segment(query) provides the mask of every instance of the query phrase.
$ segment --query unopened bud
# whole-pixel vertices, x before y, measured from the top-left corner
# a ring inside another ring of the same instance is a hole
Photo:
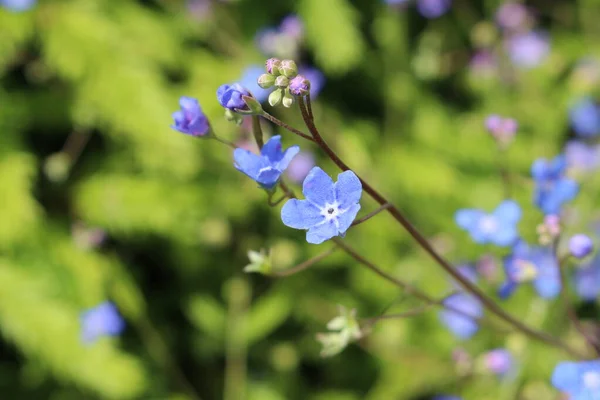
[[[293,78],[294,77],[298,74],[298,69],[296,63],[292,60],[283,60],[282,62],[281,60],[281,64],[279,67],[279,72],[283,75],[289,78]]]

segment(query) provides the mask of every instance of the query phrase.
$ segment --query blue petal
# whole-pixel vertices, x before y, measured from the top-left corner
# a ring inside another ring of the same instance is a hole
[[[279,134],[270,138],[264,145],[261,150],[261,154],[267,157],[270,161],[274,163],[278,162],[282,158],[283,154],[282,152],[281,137]]]
[[[284,224],[292,228],[299,229],[308,229],[320,223],[324,220],[324,216],[320,214],[320,210],[308,201],[295,199],[290,199],[283,205],[281,212],[281,217]]]
[[[294,157],[300,152],[300,150],[299,146],[292,146],[286,150],[278,163],[277,162],[276,168],[280,170],[281,171],[285,171]]]
[[[337,235],[338,229],[335,223],[334,218],[328,222],[312,227],[308,230],[306,237],[307,242],[314,244],[319,244]]]
[[[481,304],[471,295],[464,293],[457,293],[444,300],[444,305],[462,311],[465,315],[449,310],[441,311],[440,318],[450,331],[460,338],[465,339],[469,338],[478,331],[478,325],[477,320],[482,314]]]
[[[534,287],[540,296],[547,299],[554,298],[560,294],[561,288],[561,284],[559,276],[542,275],[533,282]]]
[[[485,213],[479,210],[473,209],[461,209],[456,212],[455,216],[455,220],[458,226],[466,230],[472,230],[477,224],[482,217],[485,216]]]
[[[600,292],[600,269],[594,265],[590,265],[576,270],[574,280],[576,293],[585,301],[594,301]],[[592,262],[597,262],[596,259]]]
[[[506,200],[501,203],[496,209],[493,213],[500,220],[504,222],[512,223],[516,223],[520,220],[521,216],[521,209],[519,205],[514,201],[510,200]]]
[[[200,107],[197,99],[191,97],[183,96],[181,96],[179,101],[180,107],[184,110],[191,110],[197,112],[201,112],[201,108]]]
[[[361,207],[360,204],[353,204],[347,211],[342,214],[338,216],[338,232],[340,235],[344,235],[347,229],[350,227]]]
[[[573,362],[563,362],[558,364],[555,368],[551,378],[552,384],[555,388],[561,391],[567,392],[578,391],[580,383],[580,378],[579,369],[577,363]]]
[[[536,159],[532,165],[531,169],[531,173],[532,177],[536,180],[543,180],[547,179],[549,173],[549,169],[548,162],[546,159]]]
[[[566,157],[562,154],[560,154],[553,159],[550,164],[551,174],[552,172],[553,176],[557,177],[562,174],[565,170],[567,166],[567,162]]]
[[[498,295],[501,299],[505,299],[509,297],[515,291],[518,286],[519,285],[515,282],[508,280],[506,282],[502,284],[498,291]]]
[[[280,177],[282,172],[278,170],[271,167],[267,167],[260,170],[257,177],[256,176],[256,180],[263,188],[270,189],[274,187],[278,181]]]
[[[234,164],[235,168],[244,173],[253,179],[256,180],[259,174],[260,169],[265,165],[263,158],[247,150],[236,148],[233,154],[235,162]]]
[[[513,225],[502,225],[498,231],[493,235],[492,242],[498,246],[508,246],[514,243],[518,238],[518,233],[516,227]]]
[[[578,183],[573,180],[566,178],[559,180],[556,184],[554,191],[561,194],[559,195],[563,200],[563,202],[571,200],[575,198],[578,192],[579,188]]]
[[[334,188],[334,184],[331,178],[319,167],[313,167],[303,182],[303,193],[308,200],[322,207],[327,203],[333,204],[335,200]]]
[[[335,184],[335,195],[341,209],[345,209],[359,202],[362,194],[362,185],[359,179],[354,172],[348,170],[338,175],[338,180]]]

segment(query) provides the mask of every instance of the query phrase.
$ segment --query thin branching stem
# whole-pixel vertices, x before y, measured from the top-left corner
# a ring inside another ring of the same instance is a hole
[[[277,278],[290,276],[305,270],[322,260],[331,254],[339,248],[335,246],[291,268],[281,271],[275,271],[270,273],[270,276],[279,277]]]
[[[360,218],[354,221],[351,225],[351,226],[355,226],[360,224],[372,218],[373,217],[391,206],[392,205],[388,203],[381,206],[375,210]]]
[[[266,112],[265,111],[262,115],[264,118],[281,127],[305,139],[313,142],[315,141],[311,136],[296,129]]]

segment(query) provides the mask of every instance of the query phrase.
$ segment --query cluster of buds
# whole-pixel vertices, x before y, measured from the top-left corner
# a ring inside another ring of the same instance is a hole
[[[507,147],[513,140],[516,134],[518,128],[518,124],[516,120],[511,118],[505,118],[498,115],[490,115],[485,122],[486,128],[490,134],[494,137],[500,147],[503,148]]]
[[[560,218],[556,215],[548,215],[544,217],[544,222],[537,226],[537,231],[539,239],[539,243],[543,245],[549,245],[559,236],[561,231],[560,224]]]
[[[298,69],[296,63],[292,60],[280,60],[276,58],[271,58],[266,61],[266,73],[261,75],[258,79],[258,85],[264,89],[268,89],[272,87],[277,87],[269,96],[268,101],[271,106],[276,106],[281,102],[287,109],[293,105],[295,96],[304,96],[310,93],[310,81],[303,76],[298,74]]]

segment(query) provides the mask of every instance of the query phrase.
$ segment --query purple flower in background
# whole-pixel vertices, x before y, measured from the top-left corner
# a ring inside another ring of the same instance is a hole
[[[595,170],[600,166],[600,147],[597,145],[589,145],[580,141],[569,141],[565,147],[565,153],[566,161],[569,167],[579,171],[587,172]]]
[[[272,136],[261,149],[261,154],[257,155],[247,150],[239,148],[235,149],[233,154],[235,162],[234,163],[235,168],[242,172],[258,183],[265,189],[272,189],[277,183],[281,175],[285,170],[293,158],[299,151],[299,146],[292,146],[284,152],[282,151],[281,136]]]
[[[486,128],[491,135],[496,139],[498,143],[504,146],[511,142],[516,134],[518,127],[518,123],[515,119],[502,117],[493,113],[492,115],[488,116],[485,122]]]
[[[580,297],[585,301],[590,302],[595,300],[600,293],[600,255],[596,255],[591,261],[576,269],[574,279],[575,290]]]
[[[290,199],[286,202],[281,211],[282,222],[291,228],[307,230],[306,239],[308,243],[319,244],[335,236],[344,236],[346,231],[351,225],[361,207],[359,203],[362,193],[362,184],[354,172],[348,170],[338,175],[338,181],[334,183],[332,179],[319,167],[314,167],[303,182],[303,193],[307,200]]]
[[[290,179],[296,183],[302,182],[306,177],[310,171],[315,165],[315,161],[312,153],[306,152],[301,151],[291,162],[286,170],[286,174]]]
[[[322,89],[325,83],[325,77],[323,73],[319,70],[313,67],[307,66],[300,66],[298,72],[310,81],[310,95],[312,99],[316,98]]]
[[[416,5],[419,12],[423,17],[431,19],[440,17],[446,13],[450,8],[453,0],[418,0]]]
[[[174,112],[172,115],[174,123],[171,128],[188,135],[197,136],[206,136],[210,130],[210,126],[207,118],[200,106],[197,99],[190,97],[182,96],[179,101],[181,110]]]
[[[12,11],[18,12],[27,10],[33,7],[37,2],[37,0],[0,0],[0,6],[4,7]]]
[[[511,371],[514,364],[513,358],[510,352],[506,349],[499,348],[490,351],[484,355],[483,360],[485,368],[492,373],[500,377],[504,377]]]
[[[577,258],[583,258],[590,254],[593,250],[593,243],[592,239],[588,236],[583,234],[576,234],[570,238],[569,243],[569,250],[571,255]]]
[[[297,40],[301,40],[304,35],[304,25],[301,19],[296,15],[289,15],[282,20],[279,27],[279,31],[284,34]]]
[[[241,86],[248,89],[250,93],[252,93],[257,100],[262,103],[262,102],[266,101],[269,95],[270,91],[262,88],[258,85],[258,79],[261,75],[265,73],[264,67],[260,65],[252,65],[245,69],[239,82]]]
[[[499,290],[499,297],[504,298],[509,297],[519,285],[528,282],[532,282],[538,294],[542,297],[547,299],[556,297],[560,292],[561,287],[560,274],[558,263],[550,248],[540,247],[530,247],[526,243],[521,241],[515,245],[511,254],[504,259],[504,268],[507,278],[505,282]]]
[[[600,360],[595,360],[591,361],[569,362],[561,362],[556,366],[552,375],[552,385],[557,389],[569,395],[569,400],[595,400],[600,398]]]
[[[511,60],[516,66],[528,69],[533,68],[541,64],[542,62],[547,56],[550,50],[550,44],[546,34],[539,32],[532,31],[527,33],[517,34],[510,37],[506,43],[506,48]]]
[[[459,292],[447,297],[443,302],[445,309],[439,313],[441,322],[455,335],[461,339],[467,339],[474,335],[479,329],[477,320],[483,315],[483,308],[479,301],[472,295],[464,292]],[[448,307],[463,312],[461,313],[447,309]]]
[[[592,137],[598,135],[600,132],[600,109],[593,99],[587,97],[580,100],[572,106],[569,113],[571,125],[576,134],[582,137]]]
[[[243,110],[248,108],[244,100],[243,101],[243,96],[252,96],[245,88],[238,83],[230,84],[225,84],[220,86],[217,91],[217,99],[221,106],[230,110],[234,111],[237,109]]]
[[[124,321],[120,315],[116,307],[113,303],[106,301],[93,308],[86,311],[81,315],[81,326],[82,341],[87,344],[89,344],[95,341],[102,336],[115,336],[120,334],[123,330],[125,326]]]
[[[272,28],[268,28],[262,30],[257,33],[256,38],[256,44],[259,50],[264,54],[271,55],[276,53],[277,51],[279,39],[279,33],[276,29]]]
[[[550,214],[544,216],[544,222],[538,225],[536,229],[539,239],[539,243],[546,246],[551,244],[559,235],[561,231],[560,222],[560,216]]]
[[[483,244],[492,243],[499,246],[509,246],[518,239],[517,224],[521,217],[521,210],[518,204],[511,200],[503,201],[490,215],[478,209],[460,209],[455,215],[455,221],[460,227],[469,232],[471,236],[476,243]]]
[[[208,17],[211,13],[212,9],[212,5],[210,0],[188,0],[187,7],[190,12],[192,16],[198,19],[204,19]]]
[[[496,14],[496,21],[501,28],[509,30],[516,30],[524,27],[528,20],[530,15],[528,10],[524,4],[508,2],[501,5]]]
[[[477,75],[481,75],[487,77],[491,77],[496,73],[498,65],[497,58],[492,52],[485,50],[480,50],[475,53],[472,57],[470,61],[469,66],[470,72]]]
[[[543,159],[539,159],[534,162],[532,166],[531,173],[535,183],[534,204],[540,208],[546,215],[551,214],[559,214],[563,204],[575,198],[579,189],[577,182],[565,176],[566,169],[567,165],[565,156],[559,155],[550,161]]]

